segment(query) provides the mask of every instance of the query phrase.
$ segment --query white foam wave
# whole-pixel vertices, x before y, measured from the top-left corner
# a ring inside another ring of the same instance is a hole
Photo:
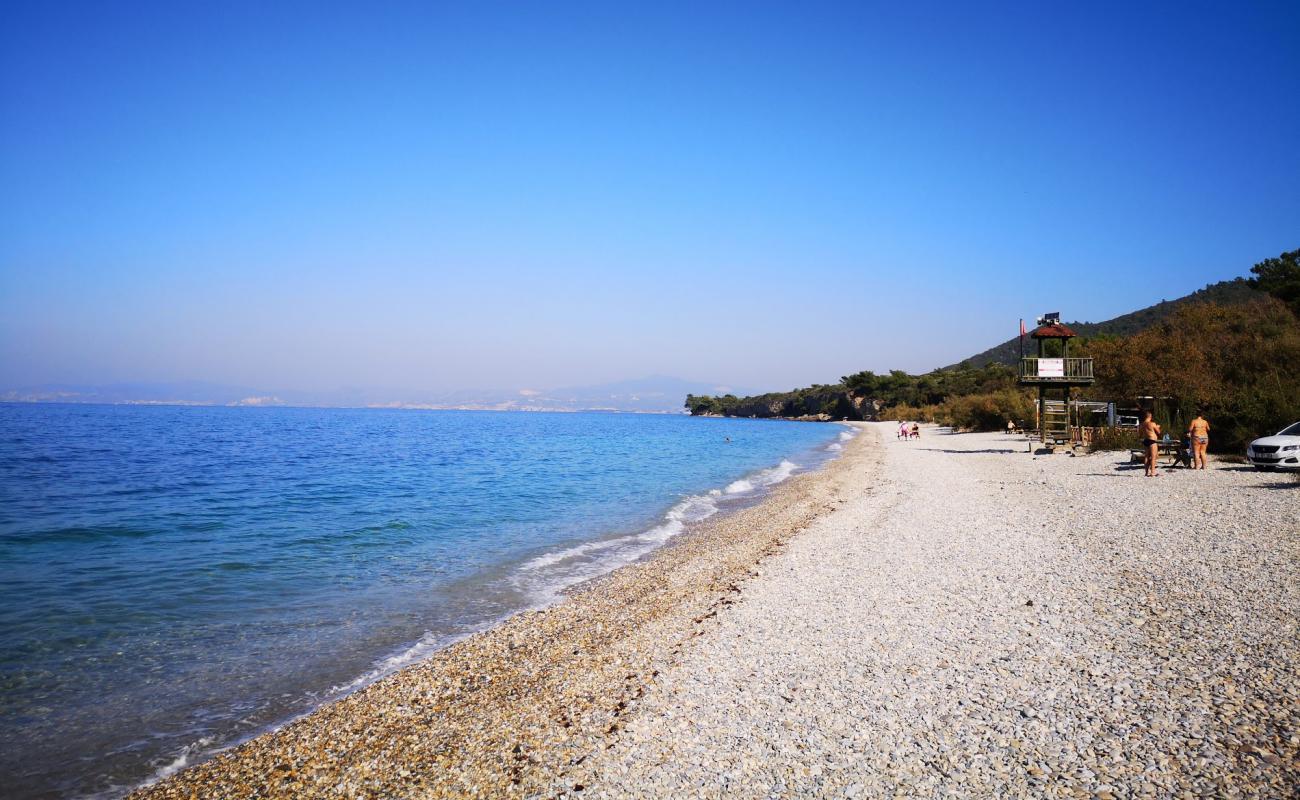
[[[206,754],[207,749],[215,742],[215,737],[203,737],[182,748],[178,756],[170,762],[157,769],[152,776],[136,788],[152,785],[173,775],[190,765],[192,759],[196,756]]]
[[[538,556],[522,564],[509,581],[537,607],[556,601],[564,589],[613,570],[638,559],[684,531],[687,524],[701,521],[719,512],[715,499],[722,495],[717,489],[706,495],[688,496],[668,510],[659,524],[638,533],[580,544]]]
[[[825,449],[831,452],[841,451],[843,448],[841,444],[837,443],[830,443]]]
[[[849,441],[856,436],[856,432],[848,431],[842,431],[839,435],[840,441],[845,442]]]
[[[437,636],[427,631],[417,642],[400,652],[378,661],[372,669],[349,682],[331,687],[328,694],[332,695],[347,694],[359,689],[430,655],[450,643],[450,639],[445,636]]]
[[[758,474],[763,485],[768,486],[775,485],[789,478],[798,467],[798,465],[788,460],[784,460],[777,466],[763,471]]]
[[[659,524],[639,533],[582,543],[537,556],[522,564],[508,580],[537,608],[557,601],[564,589],[609,572],[638,559],[684,531],[687,525],[709,518],[719,512],[718,499],[753,492],[759,488],[773,486],[789,478],[800,466],[784,459],[779,464],[728,484],[724,489],[714,489],[705,494],[688,496],[668,510]]]
[[[617,546],[619,540],[614,539],[610,540],[595,541],[582,544],[562,550],[541,555],[524,563],[520,568],[526,570],[539,570],[579,556]]]
[[[725,494],[741,494],[751,492],[760,487],[771,487],[788,479],[800,466],[788,460],[783,460],[777,466],[762,470],[748,478],[740,479],[729,484],[724,491]]]
[[[689,522],[697,522],[717,514],[719,509],[713,499],[716,495],[711,492],[708,496],[692,496],[685,499],[666,514],[668,519],[677,518]]]

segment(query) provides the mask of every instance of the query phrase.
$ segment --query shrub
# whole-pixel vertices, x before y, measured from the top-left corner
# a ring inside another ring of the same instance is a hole
[[[1131,428],[1103,427],[1095,430],[1092,436],[1090,444],[1090,452],[1105,451],[1130,450],[1138,447],[1137,430]]]
[[[919,407],[903,403],[885,408],[880,412],[879,419],[883,421],[903,421],[936,422],[936,406],[930,405]]]
[[[998,391],[950,398],[939,405],[934,414],[934,421],[951,427],[955,430],[978,431],[1005,431],[1007,420],[1021,422],[1034,419],[1034,400],[1028,392],[1014,389],[1005,389]]]

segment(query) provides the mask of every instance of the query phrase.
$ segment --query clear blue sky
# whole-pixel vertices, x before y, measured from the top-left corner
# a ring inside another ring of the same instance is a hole
[[[8,3],[0,24],[0,386],[197,379],[274,389],[544,387],[661,373],[761,388],[789,388],[866,368],[926,371],[1014,335],[1018,318],[1058,309],[1068,318],[1102,319],[1247,272],[1253,262],[1300,246],[1300,3],[1205,4],[597,3]]]

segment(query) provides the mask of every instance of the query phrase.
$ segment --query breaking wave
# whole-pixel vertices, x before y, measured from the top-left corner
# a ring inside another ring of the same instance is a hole
[[[717,514],[728,503],[733,504],[786,480],[801,467],[790,460],[782,460],[779,464],[730,483],[723,489],[713,489],[704,494],[688,496],[668,510],[658,524],[637,533],[588,542],[541,554],[523,563],[509,578],[510,585],[525,595],[534,608],[557,601],[564,589],[599,576],[639,559],[681,533],[689,526]]]

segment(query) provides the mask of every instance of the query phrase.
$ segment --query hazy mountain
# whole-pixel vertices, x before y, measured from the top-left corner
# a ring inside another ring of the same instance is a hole
[[[687,394],[701,394],[750,393],[743,389],[664,376],[651,377],[587,386],[554,389],[531,399],[535,401],[541,399],[562,407],[595,409],[602,408],[633,411],[683,412],[683,400]]]
[[[246,400],[260,400],[264,405],[269,394],[245,387],[238,387],[199,381],[150,382],[98,385],[52,384],[14,389],[0,393],[0,401],[15,402],[57,402],[123,404],[234,405]]]
[[[0,391],[0,402],[39,402],[251,406],[372,407],[448,409],[564,411],[601,410],[628,412],[682,413],[682,399],[688,394],[738,392],[736,388],[663,376],[650,377],[593,385],[550,389],[488,390],[464,390],[441,392],[386,390],[346,387],[326,392],[307,392],[231,386],[198,381],[96,385],[54,384]]]

